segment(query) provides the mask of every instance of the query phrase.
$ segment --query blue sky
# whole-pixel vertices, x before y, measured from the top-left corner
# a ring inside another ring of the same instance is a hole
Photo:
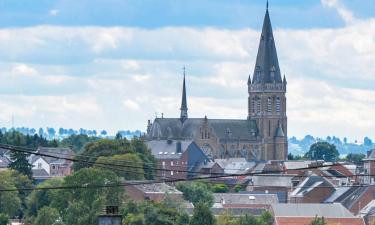
[[[186,64],[187,74],[189,113],[191,117],[228,118],[246,118],[247,96],[246,80],[253,69],[265,8],[265,1],[223,0],[194,0],[188,1],[166,0],[79,0],[40,0],[36,1],[20,0],[0,0],[0,126],[10,127],[12,115],[15,119],[16,126],[80,128],[115,131],[122,129],[145,129],[147,121],[162,113],[169,117],[178,116],[181,87],[181,68]],[[309,134],[320,136],[335,135],[360,140],[365,136],[375,137],[375,119],[371,117],[375,112],[375,66],[375,0],[270,0],[270,11],[281,69],[288,79],[288,136],[302,136]]]

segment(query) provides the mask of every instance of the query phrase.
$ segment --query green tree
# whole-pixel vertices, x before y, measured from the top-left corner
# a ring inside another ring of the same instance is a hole
[[[363,154],[351,153],[346,156],[346,160],[358,165],[362,165],[363,164],[363,160],[366,156]]]
[[[21,207],[21,200],[18,194],[19,193],[14,191],[10,191],[8,192],[0,192],[0,213],[6,214],[7,215],[12,218],[19,215],[19,211]],[[12,190],[17,188],[14,182],[13,178],[12,178],[7,175],[7,172],[3,171],[4,172],[0,172],[0,189]]]
[[[77,135],[73,134],[68,137],[63,139],[60,144],[60,146],[65,147],[71,147],[74,152],[79,153],[83,148],[86,144],[99,140],[99,138],[97,137],[89,137],[89,136],[85,134],[81,134]]]
[[[210,209],[207,205],[202,203],[198,203],[195,207],[194,210],[193,215],[190,221],[189,225],[215,225],[216,223],[216,221]]]
[[[324,217],[319,218],[316,216],[314,220],[310,223],[308,224],[311,225],[326,225],[324,218]]]
[[[323,160],[329,162],[333,162],[338,160],[339,158],[339,153],[335,145],[331,144],[330,144],[327,142],[318,142],[311,145],[310,150],[304,156],[312,160]]]
[[[0,213],[0,225],[8,225],[9,223],[9,218],[7,214]]]
[[[177,184],[177,187],[183,194],[184,199],[189,201],[193,203],[194,206],[200,203],[206,204],[210,208],[213,204],[214,199],[211,191],[207,184],[200,182],[189,182],[191,183],[185,182],[181,182]]]
[[[96,160],[98,166],[102,166],[101,165],[100,163],[109,164],[115,164],[112,166],[110,166],[117,175],[124,178],[126,180],[141,180],[145,179],[144,175],[145,173],[142,167],[142,160],[134,153],[127,153],[129,154],[116,155],[108,157],[99,157],[97,161]],[[115,166],[118,165],[120,166]]]
[[[36,225],[63,225],[59,212],[56,209],[48,207],[44,207],[39,210],[38,215],[35,220],[33,224]]]
[[[20,152],[12,151],[10,155],[11,159],[11,162],[8,166],[9,168],[17,171],[25,175],[31,179],[32,179],[32,165],[29,163],[28,158],[31,155],[26,153]]]
[[[229,189],[227,185],[223,183],[219,184],[216,184],[212,186],[212,191],[215,193],[225,193],[229,191]]]
[[[225,211],[224,213],[218,216],[217,221],[217,225],[237,225],[238,223],[238,219],[233,216],[233,215],[228,212],[230,211]]]
[[[58,195],[58,190],[35,190],[31,192],[31,193],[27,198],[27,199],[26,203],[27,207],[26,213],[27,217],[36,217],[38,213],[38,210],[46,206],[49,206],[54,198]],[[55,178],[46,181],[38,185],[37,184],[37,188],[41,188],[56,187],[62,186],[63,182],[63,179],[59,178]]]
[[[88,188],[80,188],[64,189],[58,190],[52,199],[50,206],[57,209],[61,214],[63,218],[63,221],[70,225],[80,224],[94,224],[96,218],[96,214],[100,212],[105,205],[120,205],[122,201],[124,192],[123,187],[116,185],[121,183],[121,180],[114,172],[107,170],[95,168],[85,168],[74,173],[73,175],[65,177],[62,186],[84,187],[88,187]],[[108,188],[90,188],[90,186],[102,186],[105,185],[114,185],[114,187]],[[90,222],[87,223],[87,217],[89,217]],[[74,218],[78,223],[73,223]]]

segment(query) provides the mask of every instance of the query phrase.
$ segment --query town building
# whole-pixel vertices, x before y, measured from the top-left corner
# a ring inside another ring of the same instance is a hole
[[[353,225],[365,225],[363,218],[355,216],[352,214],[344,207],[340,204],[307,204],[271,204],[271,212],[274,217],[274,225],[302,225],[311,223],[315,218],[319,218],[324,217],[325,222],[328,224]]]
[[[185,70],[184,74],[182,92],[182,99],[179,118],[155,118],[153,122],[148,121],[146,139],[150,141],[153,140],[193,140],[203,149],[205,153],[213,158],[220,158],[243,157],[247,159],[264,160],[286,160],[288,152],[287,135],[286,94],[287,83],[285,77],[282,78],[277,55],[275,42],[270,19],[268,8],[266,9],[255,66],[252,76],[249,76],[247,84],[248,88],[247,113],[248,115],[246,119],[210,119],[206,116],[202,118],[190,118],[188,115],[188,110],[185,75]]]
[[[157,160],[158,166],[157,177],[163,179],[183,179],[190,178],[195,176],[200,175],[199,169],[201,165],[207,164],[211,162],[211,160],[201,149],[194,141],[190,140],[176,140],[178,141],[170,140],[153,140],[146,143],[152,154]],[[206,174],[210,175],[211,173]]]
[[[363,175],[361,179],[361,183],[366,184],[375,184],[375,149],[372,149],[367,152],[367,157],[364,159],[363,160],[364,163],[363,168],[364,168]]]
[[[41,182],[41,181],[55,177],[62,177],[67,176],[72,174],[72,169],[73,163],[71,160],[61,159],[62,158],[74,158],[74,152],[70,148],[50,147],[39,147],[36,152],[44,155],[48,155],[48,156],[34,155],[30,156],[30,163],[32,166],[33,177],[38,181]],[[54,156],[55,157],[47,157],[49,156]]]

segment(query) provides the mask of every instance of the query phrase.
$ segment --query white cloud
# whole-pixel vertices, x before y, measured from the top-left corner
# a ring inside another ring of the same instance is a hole
[[[354,22],[358,20],[354,17],[353,12],[352,12],[345,7],[339,0],[321,0],[323,6],[335,9],[343,20],[348,24],[349,24]]]
[[[25,64],[15,64],[11,70],[11,73],[14,75],[27,76],[31,76],[38,75],[38,71],[34,68]]]
[[[128,99],[123,102],[126,108],[130,109],[131,110],[139,110],[140,108],[139,104],[135,101],[130,99]]]

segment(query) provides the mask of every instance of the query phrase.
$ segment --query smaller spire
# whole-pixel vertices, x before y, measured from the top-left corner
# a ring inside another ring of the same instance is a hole
[[[285,85],[287,83],[285,74],[284,73],[283,82]]]
[[[247,84],[250,85],[252,83],[251,79],[251,75],[249,75]]]
[[[185,79],[186,69],[184,65],[183,70],[183,82],[182,99],[181,106],[180,111],[181,111],[180,115],[180,119],[183,123],[188,117],[188,112],[187,114],[188,109],[187,107],[186,90]]]

